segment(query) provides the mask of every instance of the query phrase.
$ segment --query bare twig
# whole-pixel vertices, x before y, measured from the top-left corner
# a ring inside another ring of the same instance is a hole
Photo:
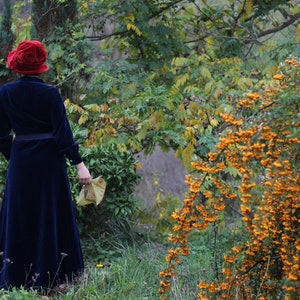
[[[265,279],[267,275],[269,269],[271,257],[271,255],[269,255],[268,259],[265,273],[263,277],[258,291],[255,299],[257,300],[259,297],[262,286]]]

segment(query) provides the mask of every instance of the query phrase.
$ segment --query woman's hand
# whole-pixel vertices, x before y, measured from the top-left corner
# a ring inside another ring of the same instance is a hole
[[[83,184],[90,184],[91,182],[91,176],[89,170],[88,170],[83,162],[80,163],[76,165],[78,177],[80,183]]]

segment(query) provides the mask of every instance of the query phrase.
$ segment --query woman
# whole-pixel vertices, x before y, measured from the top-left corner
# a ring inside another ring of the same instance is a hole
[[[46,84],[37,76],[49,70],[46,64],[47,52],[41,42],[32,40],[20,42],[16,50],[9,52],[7,62],[9,68],[22,76],[17,81],[3,85],[0,89],[0,151],[6,158],[10,160],[4,196],[0,216],[0,253],[2,257],[0,264],[0,288],[23,287],[27,288],[50,289],[59,283],[69,281],[83,270],[83,261],[81,248],[67,173],[65,157],[69,159],[71,163],[77,167],[79,182],[83,184],[89,184],[91,180],[90,175],[78,151],[78,144],[74,141],[61,96],[57,88]]]

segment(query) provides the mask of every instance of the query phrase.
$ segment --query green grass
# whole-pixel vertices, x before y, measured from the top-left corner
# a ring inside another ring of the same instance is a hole
[[[159,272],[163,270],[166,265],[165,258],[167,252],[168,246],[162,243],[147,241],[139,243],[121,245],[119,241],[119,249],[114,248],[118,255],[110,263],[100,268],[96,267],[96,263],[93,259],[86,262],[87,269],[85,273],[78,283],[69,286],[62,292],[53,293],[49,295],[40,295],[35,292],[26,291],[22,289],[15,289],[9,292],[5,291],[0,291],[0,299],[19,300],[41,299],[64,300],[97,300],[159,300],[159,295],[158,290],[160,281]],[[207,270],[210,269],[210,259],[199,258],[199,256],[192,252],[189,258],[178,267],[178,273],[174,278],[172,286],[171,299],[183,300],[190,299],[188,300],[197,299],[197,282],[200,276],[207,275]]]
[[[165,258],[171,245],[167,242],[167,233],[155,229],[120,226],[114,223],[109,232],[94,233],[82,238],[82,242],[85,259],[86,269],[84,274],[76,283],[62,286],[60,291],[42,295],[35,292],[22,289],[15,289],[11,291],[0,291],[0,300],[75,300],[160,300],[158,291],[160,279],[159,272],[163,271],[167,266]],[[234,239],[240,238],[239,234],[234,234],[224,230],[218,233],[218,243],[214,239],[214,228],[212,227],[204,232],[195,232],[189,238],[190,256],[182,258],[182,263],[176,268],[176,274],[172,280],[172,288],[169,296],[169,300],[196,300],[198,291],[197,286],[199,280],[211,282],[220,274],[222,266],[221,258],[226,248],[231,245]],[[96,267],[101,263],[103,267]]]
[[[98,268],[90,267],[84,284],[75,294],[76,299],[101,299],[106,300],[111,299],[115,300],[122,299],[159,299],[157,291],[159,280],[158,272],[161,269],[165,250],[158,245],[154,244],[144,244],[138,248],[134,246],[125,248],[122,255],[117,259],[108,267]]]

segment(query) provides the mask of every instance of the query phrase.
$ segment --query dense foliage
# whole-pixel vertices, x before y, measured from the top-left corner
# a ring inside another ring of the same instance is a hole
[[[299,125],[299,87],[298,83],[300,62],[297,58],[286,60],[286,66],[282,65],[278,74],[274,75],[274,80],[259,82],[254,91],[246,94],[239,102],[235,114],[220,114],[226,127],[215,146],[208,154],[206,159],[200,158],[191,164],[195,172],[185,178],[190,191],[181,209],[174,212],[172,216],[177,224],[173,227],[174,235],[168,239],[175,245],[166,258],[170,265],[166,271],[160,274],[166,280],[161,282],[161,294],[171,288],[170,282],[177,264],[181,262],[181,256],[189,255],[188,238],[192,230],[204,230],[211,224],[217,224],[221,228],[225,212],[231,209],[234,201],[238,201],[242,218],[242,226],[247,230],[243,239],[236,241],[224,255],[224,262],[217,266],[218,270],[215,282],[200,282],[198,286],[200,290],[199,299],[252,299],[296,299],[300,296],[298,287],[300,270],[299,223],[300,192],[299,163],[300,138]]]
[[[77,208],[82,230],[88,232],[112,218],[123,219],[134,215],[137,203],[133,196],[134,186],[138,180],[136,154],[143,152],[149,155],[158,144],[164,151],[173,150],[191,172],[186,181],[191,191],[182,209],[172,215],[179,224],[174,229],[183,246],[171,250],[168,260],[173,264],[180,254],[188,254],[187,238],[190,230],[201,229],[211,224],[220,230],[232,222],[240,232],[245,232],[245,239],[228,253],[224,262],[217,264],[216,283],[201,281],[199,297],[231,297],[233,291],[246,299],[251,294],[263,299],[280,291],[280,295],[293,297],[295,277],[299,271],[290,265],[299,265],[299,247],[295,229],[299,218],[298,140],[299,136],[299,88],[297,59],[300,55],[300,13],[298,0],[257,1],[253,0],[232,1],[169,0],[117,1],[105,0],[51,1],[36,0],[32,1],[15,1],[12,8],[7,0],[2,8],[0,45],[4,40],[17,42],[25,38],[40,38],[49,50],[49,63],[51,70],[45,79],[61,88],[75,136],[81,145],[81,151],[94,177],[102,174],[108,183],[106,195],[100,207]],[[80,188],[76,181],[74,169],[70,168],[72,191],[75,198]],[[170,288],[173,268],[164,275],[163,290]],[[278,68],[287,59],[288,64],[281,67],[277,85],[272,78]],[[2,78],[8,75],[3,59],[0,69]],[[1,163],[1,171],[7,166]]]
[[[12,47],[14,40],[14,35],[12,31],[12,13],[11,4],[9,0],[4,0],[3,5],[2,12],[2,16],[0,26],[0,77],[1,75],[0,85],[4,83],[8,80],[10,72],[5,67],[6,62],[5,58],[7,57],[8,53],[12,48]]]

